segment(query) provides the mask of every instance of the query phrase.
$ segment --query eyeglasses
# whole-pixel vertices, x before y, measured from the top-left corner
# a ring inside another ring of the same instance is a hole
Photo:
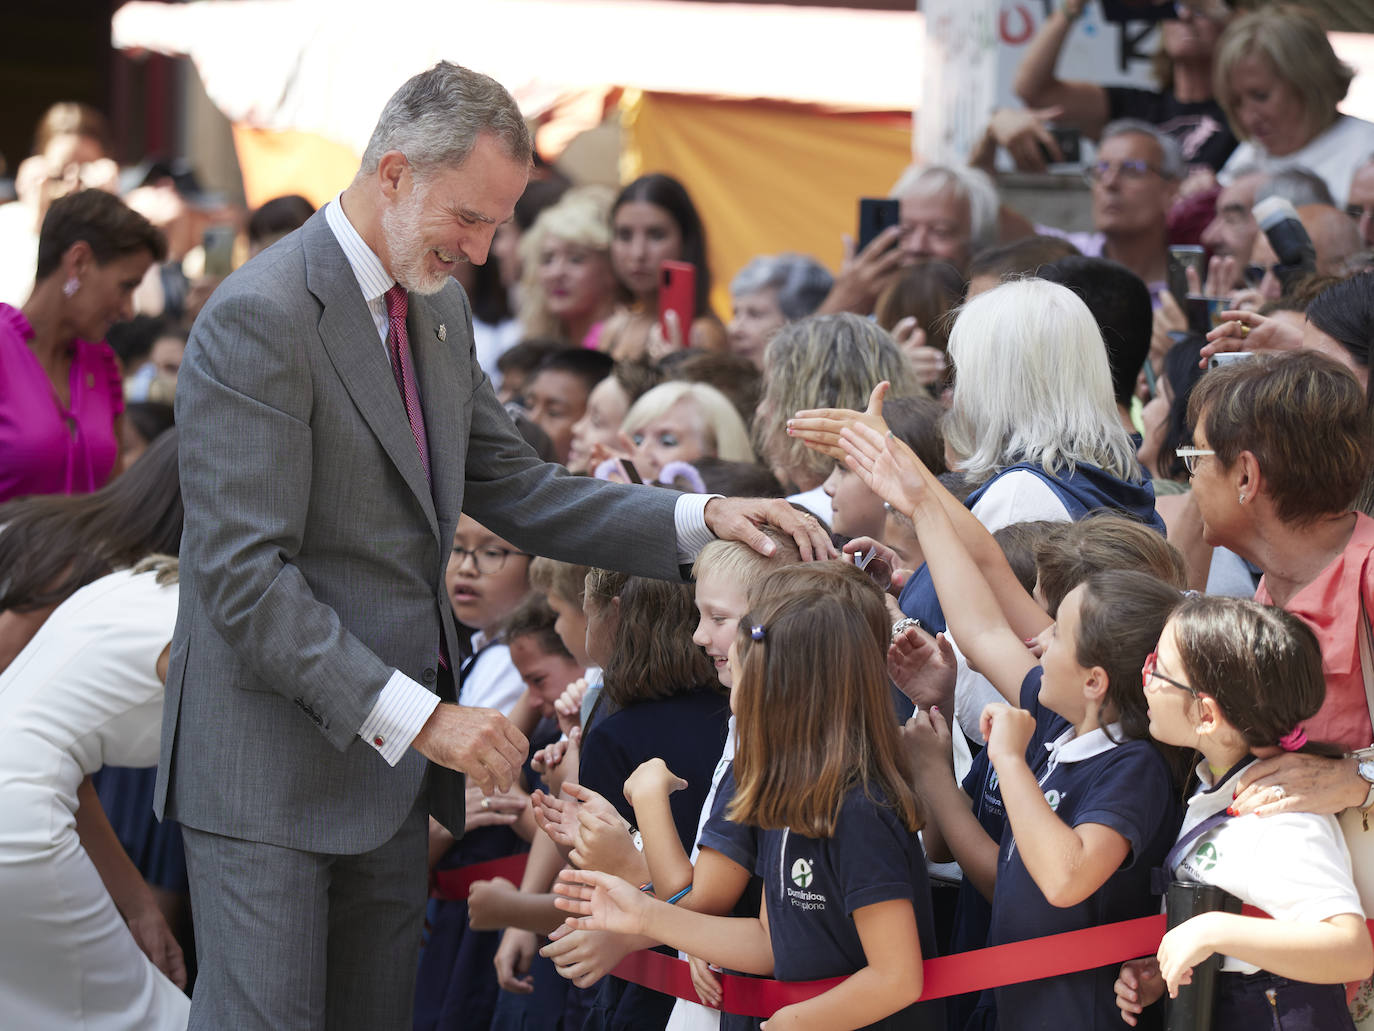
[[[1169,677],[1157,671],[1157,652],[1152,652],[1146,657],[1142,670],[1142,687],[1148,689],[1152,678],[1158,679],[1187,692],[1196,698],[1200,696],[1200,692],[1189,685]]]
[[[1345,212],[1352,221],[1358,223],[1368,214],[1374,214],[1374,208],[1354,204],[1350,204],[1345,208]]]
[[[1128,159],[1119,162],[1099,161],[1083,169],[1083,176],[1090,183],[1096,183],[1107,178],[1110,173],[1115,172],[1123,179],[1130,181],[1141,181],[1150,173],[1167,179],[1163,171],[1145,161],[1137,159]]]
[[[1174,7],[1175,17],[1182,17],[1185,12],[1190,13],[1195,17],[1203,17],[1214,21],[1223,22],[1227,21],[1229,17],[1229,12],[1225,4],[1219,0],[1176,0]]]
[[[529,553],[515,550],[492,546],[469,550],[455,545],[452,549],[453,554],[458,557],[458,564],[460,568],[465,557],[470,558],[479,573],[485,575],[492,575],[501,571],[510,555],[517,555],[529,557]]]
[[[1187,471],[1190,476],[1195,474],[1197,463],[1199,459],[1217,454],[1214,450],[1210,449],[1191,447],[1180,447],[1175,450],[1175,455],[1184,462]]]

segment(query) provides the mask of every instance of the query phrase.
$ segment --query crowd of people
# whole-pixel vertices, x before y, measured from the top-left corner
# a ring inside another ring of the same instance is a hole
[[[1312,13],[1291,2],[1235,11],[1222,0],[1182,1],[1162,27],[1158,91],[1060,80],[1055,66],[1086,0],[1064,0],[1039,28],[1015,81],[1024,108],[996,111],[965,165],[912,165],[892,187],[900,218],[833,270],[806,254],[761,254],[739,269],[711,269],[703,214],[670,169],[613,188],[573,182],[536,158],[514,100],[489,78],[444,62],[404,84],[384,109],[353,184],[320,210],[292,195],[236,218],[174,161],[119,172],[101,114],[73,103],[47,113],[0,220],[0,506],[0,714],[12,743],[0,758],[0,983],[14,1027],[547,1029],[1164,1027],[1164,1010],[1191,993],[1217,1029],[1374,1027],[1370,812],[1374,809],[1374,400],[1374,124],[1337,112],[1351,78]],[[1171,924],[1154,956],[927,1001],[922,960],[1159,913]],[[1086,168],[1091,232],[1035,223],[998,193],[997,164],[1062,169],[1066,129],[1096,143]],[[839,983],[763,1019],[730,1012],[722,974]],[[616,977],[622,959],[645,948],[688,960],[695,1002]],[[661,289],[665,262],[695,270],[687,299]],[[710,307],[712,273],[730,275],[730,318]]]

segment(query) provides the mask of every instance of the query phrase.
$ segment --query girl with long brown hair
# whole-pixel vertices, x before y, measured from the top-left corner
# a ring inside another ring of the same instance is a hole
[[[763,881],[763,907],[759,918],[711,917],[658,901],[621,880],[593,871],[565,871],[558,886],[559,906],[577,915],[572,925],[646,935],[723,966],[791,982],[843,976],[845,981],[810,1000],[780,1009],[770,1020],[788,1028],[944,1027],[943,1006],[915,1005],[922,991],[922,956],[932,954],[933,931],[924,856],[916,833],[922,823],[922,808],[910,785],[888,694],[885,658],[890,623],[878,588],[841,599],[832,585],[770,591],[773,582],[795,584],[795,570],[778,570],[759,584],[756,603],[742,620],[728,657],[733,670],[731,698],[739,736],[733,770],[722,783],[720,795],[734,791],[725,815],[756,835],[756,872]]]

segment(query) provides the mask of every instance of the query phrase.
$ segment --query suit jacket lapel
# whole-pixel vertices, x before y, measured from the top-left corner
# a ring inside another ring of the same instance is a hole
[[[304,226],[307,286],[323,305],[318,329],[325,348],[350,398],[417,498],[436,537],[441,538],[434,502],[390,364],[354,275],[323,215],[323,209]]]
[[[430,300],[422,296],[410,294],[408,328],[423,410],[430,457],[433,498],[440,526],[456,526],[461,502],[463,464],[452,461],[454,450],[464,435],[461,423],[461,409],[464,403],[461,397],[455,350],[459,336],[456,327],[444,327],[445,340],[439,340],[440,321]]]

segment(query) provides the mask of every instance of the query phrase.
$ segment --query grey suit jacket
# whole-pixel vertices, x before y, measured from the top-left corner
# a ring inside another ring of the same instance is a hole
[[[468,299],[454,282],[433,297],[411,296],[408,323],[430,450],[433,484],[427,482],[384,349],[354,276],[320,210],[305,226],[237,271],[212,296],[191,331],[176,398],[186,522],[182,545],[180,601],[167,686],[155,809],[201,831],[332,854],[367,850],[389,840],[419,796],[429,764],[412,750],[393,768],[355,734],[395,668],[432,687],[441,632],[453,656],[460,654],[443,575],[460,509],[531,553],[669,579],[679,577],[673,521],[674,492],[599,483],[539,462],[514,428],[475,361]],[[454,831],[462,831],[462,778],[430,776],[430,810]]]

